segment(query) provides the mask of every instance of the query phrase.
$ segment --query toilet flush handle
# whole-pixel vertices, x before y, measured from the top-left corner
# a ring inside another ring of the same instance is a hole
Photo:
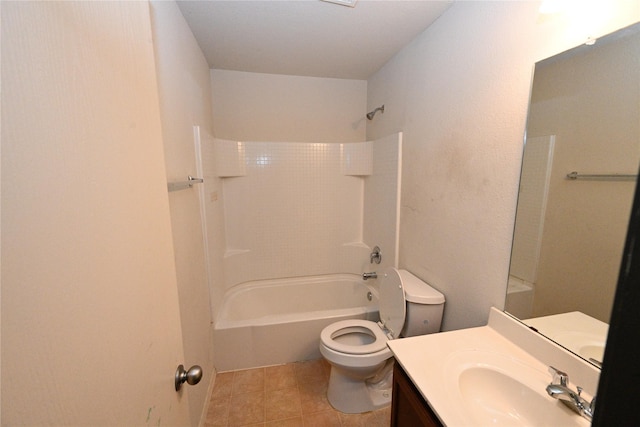
[[[181,389],[181,385],[186,382],[190,385],[194,385],[198,383],[201,379],[203,374],[202,368],[197,365],[192,366],[188,371],[185,371],[184,367],[181,363],[178,367],[175,374],[175,390],[178,391]]]

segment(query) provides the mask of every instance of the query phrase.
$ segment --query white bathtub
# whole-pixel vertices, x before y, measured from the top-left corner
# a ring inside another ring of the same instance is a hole
[[[355,274],[336,274],[331,275],[250,282],[236,286],[226,293],[214,326],[214,358],[216,368],[219,372],[321,358],[318,347],[320,333],[323,328],[336,321],[351,318],[379,320],[377,291]],[[367,299],[370,292],[372,300]]]

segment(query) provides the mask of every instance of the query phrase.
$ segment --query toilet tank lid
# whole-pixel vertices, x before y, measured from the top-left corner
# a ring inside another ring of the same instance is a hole
[[[445,299],[444,295],[408,271],[404,270],[399,270],[400,276],[401,277],[405,293],[405,301],[422,304],[431,304],[435,305],[444,303]]]

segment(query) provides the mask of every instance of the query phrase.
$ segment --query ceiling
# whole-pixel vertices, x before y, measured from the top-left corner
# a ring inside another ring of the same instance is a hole
[[[440,1],[430,0],[358,0],[354,8],[318,0],[209,0],[205,1],[178,1],[178,5],[205,56],[210,68],[261,73],[366,80],[408,43],[430,25],[452,4],[453,0]]]

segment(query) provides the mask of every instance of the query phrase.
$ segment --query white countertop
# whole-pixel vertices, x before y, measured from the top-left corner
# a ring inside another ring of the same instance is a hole
[[[388,343],[395,357],[439,418],[446,426],[478,426],[478,419],[464,409],[457,383],[457,379],[461,369],[473,359],[475,364],[488,362],[500,366],[512,365],[530,373],[527,385],[534,390],[540,390],[543,395],[551,379],[547,366],[552,365],[569,373],[571,382],[585,387],[585,396],[590,397],[597,389],[599,370],[592,365],[578,358],[527,328],[526,326],[499,310],[492,309],[488,326],[393,340]],[[549,405],[563,405],[549,396]]]

